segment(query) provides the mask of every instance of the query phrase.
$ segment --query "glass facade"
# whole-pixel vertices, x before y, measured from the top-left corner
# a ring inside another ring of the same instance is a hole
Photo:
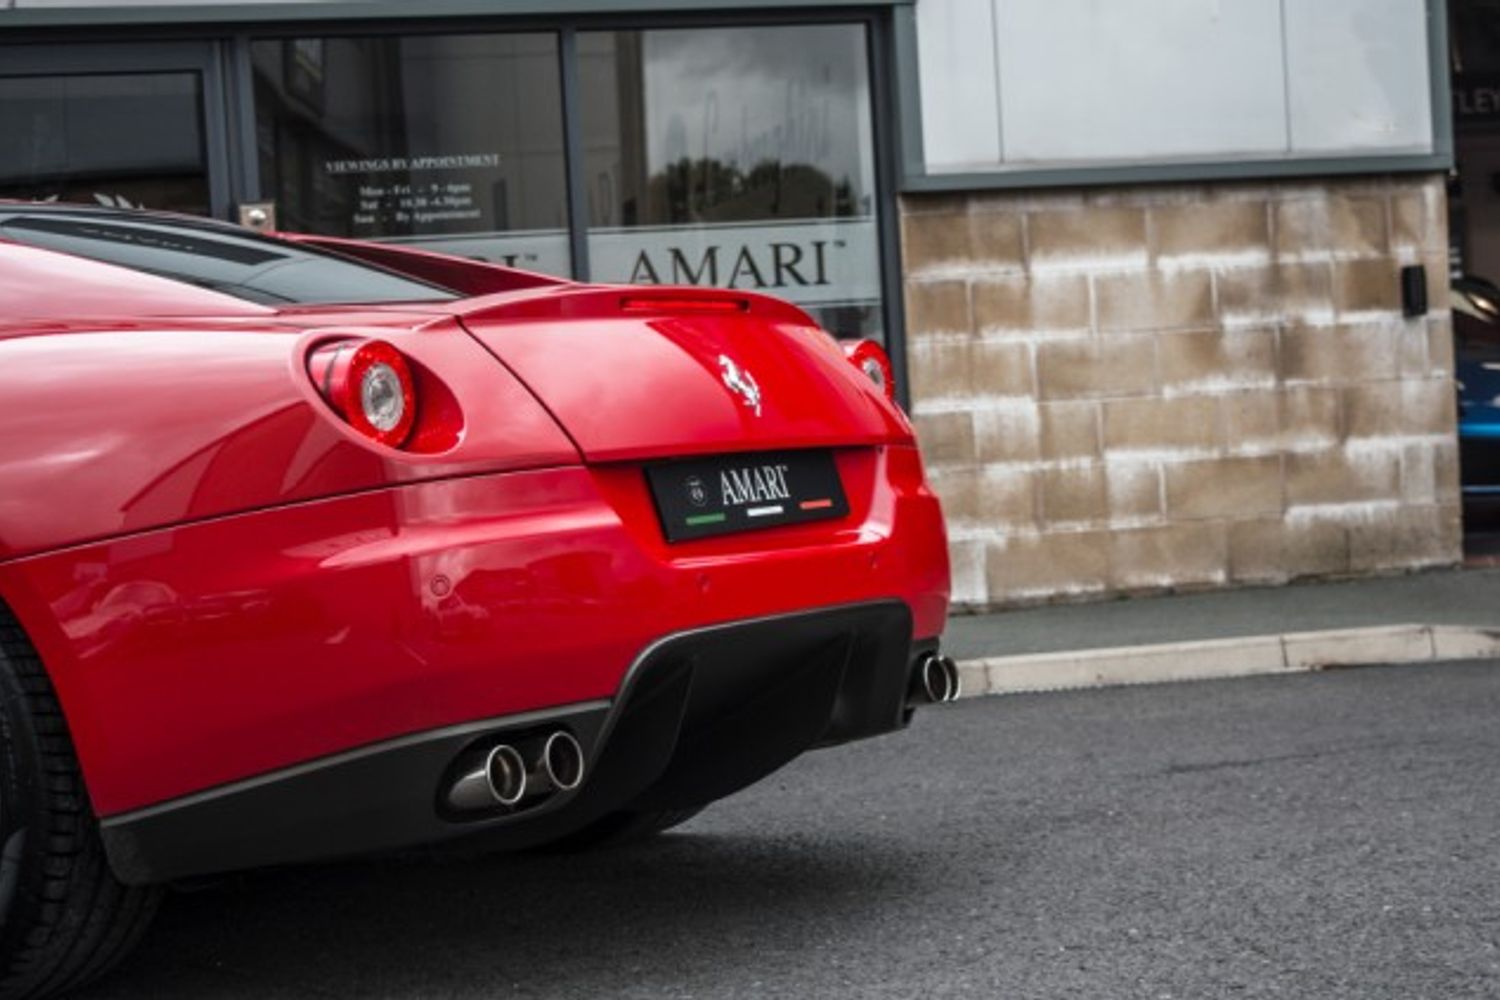
[[[840,336],[883,336],[876,186],[866,29],[858,23],[796,26],[691,28],[580,33],[576,36],[582,197],[577,209],[587,242],[588,272],[570,261],[568,175],[558,36],[554,33],[304,38],[253,41],[257,138],[262,195],[276,203],[280,228],[404,242],[545,272],[617,283],[710,285],[764,291],[799,303]]]
[[[873,18],[764,25],[654,20],[630,31],[552,24],[541,30],[505,30],[499,19],[466,31],[433,20],[425,31],[394,32],[372,22],[315,31],[265,24],[245,37],[26,49],[0,45],[0,196],[103,202],[223,216],[269,204],[275,229],[394,242],[595,282],[704,285],[763,292],[798,303],[837,336],[887,339],[881,247],[892,236],[880,213],[871,58]]]
[[[328,235],[390,240],[564,276],[570,273],[565,161],[558,42],[554,33],[389,37],[313,37],[252,42],[257,147],[263,196],[275,202],[280,228]]]
[[[84,73],[0,77],[0,198],[92,203],[206,214],[211,210],[202,125],[202,80],[192,72],[153,73]]]
[[[578,43],[589,253],[593,280],[632,283],[704,284],[769,292],[801,304],[840,336],[880,336],[881,324],[876,188],[865,30],[858,24],[581,33]]]

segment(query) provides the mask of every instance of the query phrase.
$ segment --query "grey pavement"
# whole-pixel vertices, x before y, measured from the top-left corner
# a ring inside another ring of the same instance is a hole
[[[1500,982],[1500,663],[1477,662],[978,699],[924,711],[904,734],[812,754],[649,845],[579,856],[413,857],[256,874],[170,899],[136,957],[86,998],[500,997],[1163,998],[1496,998]]]
[[[1393,577],[1120,599],[1106,602],[1049,606],[986,614],[953,616],[945,633],[945,651],[959,659],[1164,643],[1398,624],[1500,626],[1500,568],[1432,571]]]

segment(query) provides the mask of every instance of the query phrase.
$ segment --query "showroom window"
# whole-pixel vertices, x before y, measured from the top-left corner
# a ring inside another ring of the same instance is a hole
[[[338,236],[385,239],[563,276],[571,274],[558,40],[550,33],[266,39],[252,43],[258,155],[262,194],[275,203],[279,228]]]
[[[762,26],[667,27],[643,30],[261,39],[251,43],[261,196],[275,204],[279,228],[402,242],[539,271],[600,282],[707,285],[764,292],[796,302],[837,335],[885,338],[868,27],[857,22]]]
[[[877,203],[865,27],[855,23],[796,26],[691,28],[578,34],[583,183],[586,191],[590,277],[597,281],[715,285],[770,293],[798,303],[839,336],[881,336],[882,330]]]
[[[134,73],[87,73],[0,77],[0,198],[90,203],[122,207],[142,207],[208,215],[210,208],[209,184],[201,122],[202,85],[198,74],[190,72],[142,72]]]

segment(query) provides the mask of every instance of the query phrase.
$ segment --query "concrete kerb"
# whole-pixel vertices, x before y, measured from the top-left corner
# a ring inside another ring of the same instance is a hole
[[[959,663],[964,696],[1036,692],[1224,678],[1358,666],[1400,664],[1500,657],[1500,628],[1441,625],[1405,624],[1159,644],[969,659]]]

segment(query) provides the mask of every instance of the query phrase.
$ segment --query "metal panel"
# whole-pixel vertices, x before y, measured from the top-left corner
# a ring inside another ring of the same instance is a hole
[[[1429,87],[1432,98],[1432,109],[1434,154],[1447,159],[1450,167],[1454,148],[1453,123],[1447,0],[1427,0],[1427,13]]]
[[[1270,153],[1287,148],[1278,0],[1165,0],[1101,3],[1096,0],[1006,0],[997,5],[1004,145],[1007,162],[1138,160],[1234,153]]]
[[[923,2],[915,8],[919,63],[923,67],[921,100],[923,141],[928,163],[936,169],[966,169],[997,163],[1002,157],[993,0],[945,0],[941,3]]]
[[[587,199],[583,160],[583,145],[578,111],[579,79],[576,30],[570,27],[561,31],[559,49],[562,111],[563,115],[569,245],[572,275],[575,280],[588,282],[591,271],[587,234]]]
[[[897,116],[905,116],[912,94],[899,78],[903,60],[914,59],[914,16],[910,8],[897,8],[889,24],[876,17],[867,22],[873,111],[881,275],[884,314],[885,346],[892,365],[898,403],[909,411],[911,403],[906,342],[905,309],[900,234],[900,208],[895,189],[908,157],[914,154],[917,164],[921,161],[921,148],[909,149],[903,137],[909,134]]]
[[[252,70],[248,37],[239,36],[226,43],[225,74],[226,102],[230,111],[226,118],[229,146],[240,154],[229,156],[230,199],[236,205],[260,201],[263,196],[260,188],[258,146],[256,127]]]
[[[1214,160],[1200,160],[1095,166],[1069,166],[943,174],[907,175],[901,191],[905,193],[1027,189],[1050,187],[1094,187],[1133,184],[1304,177],[1407,172],[1435,173],[1448,170],[1454,164],[1451,152],[1390,156],[1364,156]]]
[[[915,10],[910,6],[895,8],[892,12],[889,44],[890,56],[886,69],[876,72],[877,86],[888,80],[900,147],[897,155],[898,181],[903,185],[906,178],[920,176],[926,172],[924,146],[922,133],[921,94]]]
[[[1365,149],[1429,151],[1433,150],[1432,103],[1428,88],[1429,72],[1427,47],[1419,42],[1428,32],[1425,0],[1284,0],[1291,136],[1293,152],[1333,152]]]

